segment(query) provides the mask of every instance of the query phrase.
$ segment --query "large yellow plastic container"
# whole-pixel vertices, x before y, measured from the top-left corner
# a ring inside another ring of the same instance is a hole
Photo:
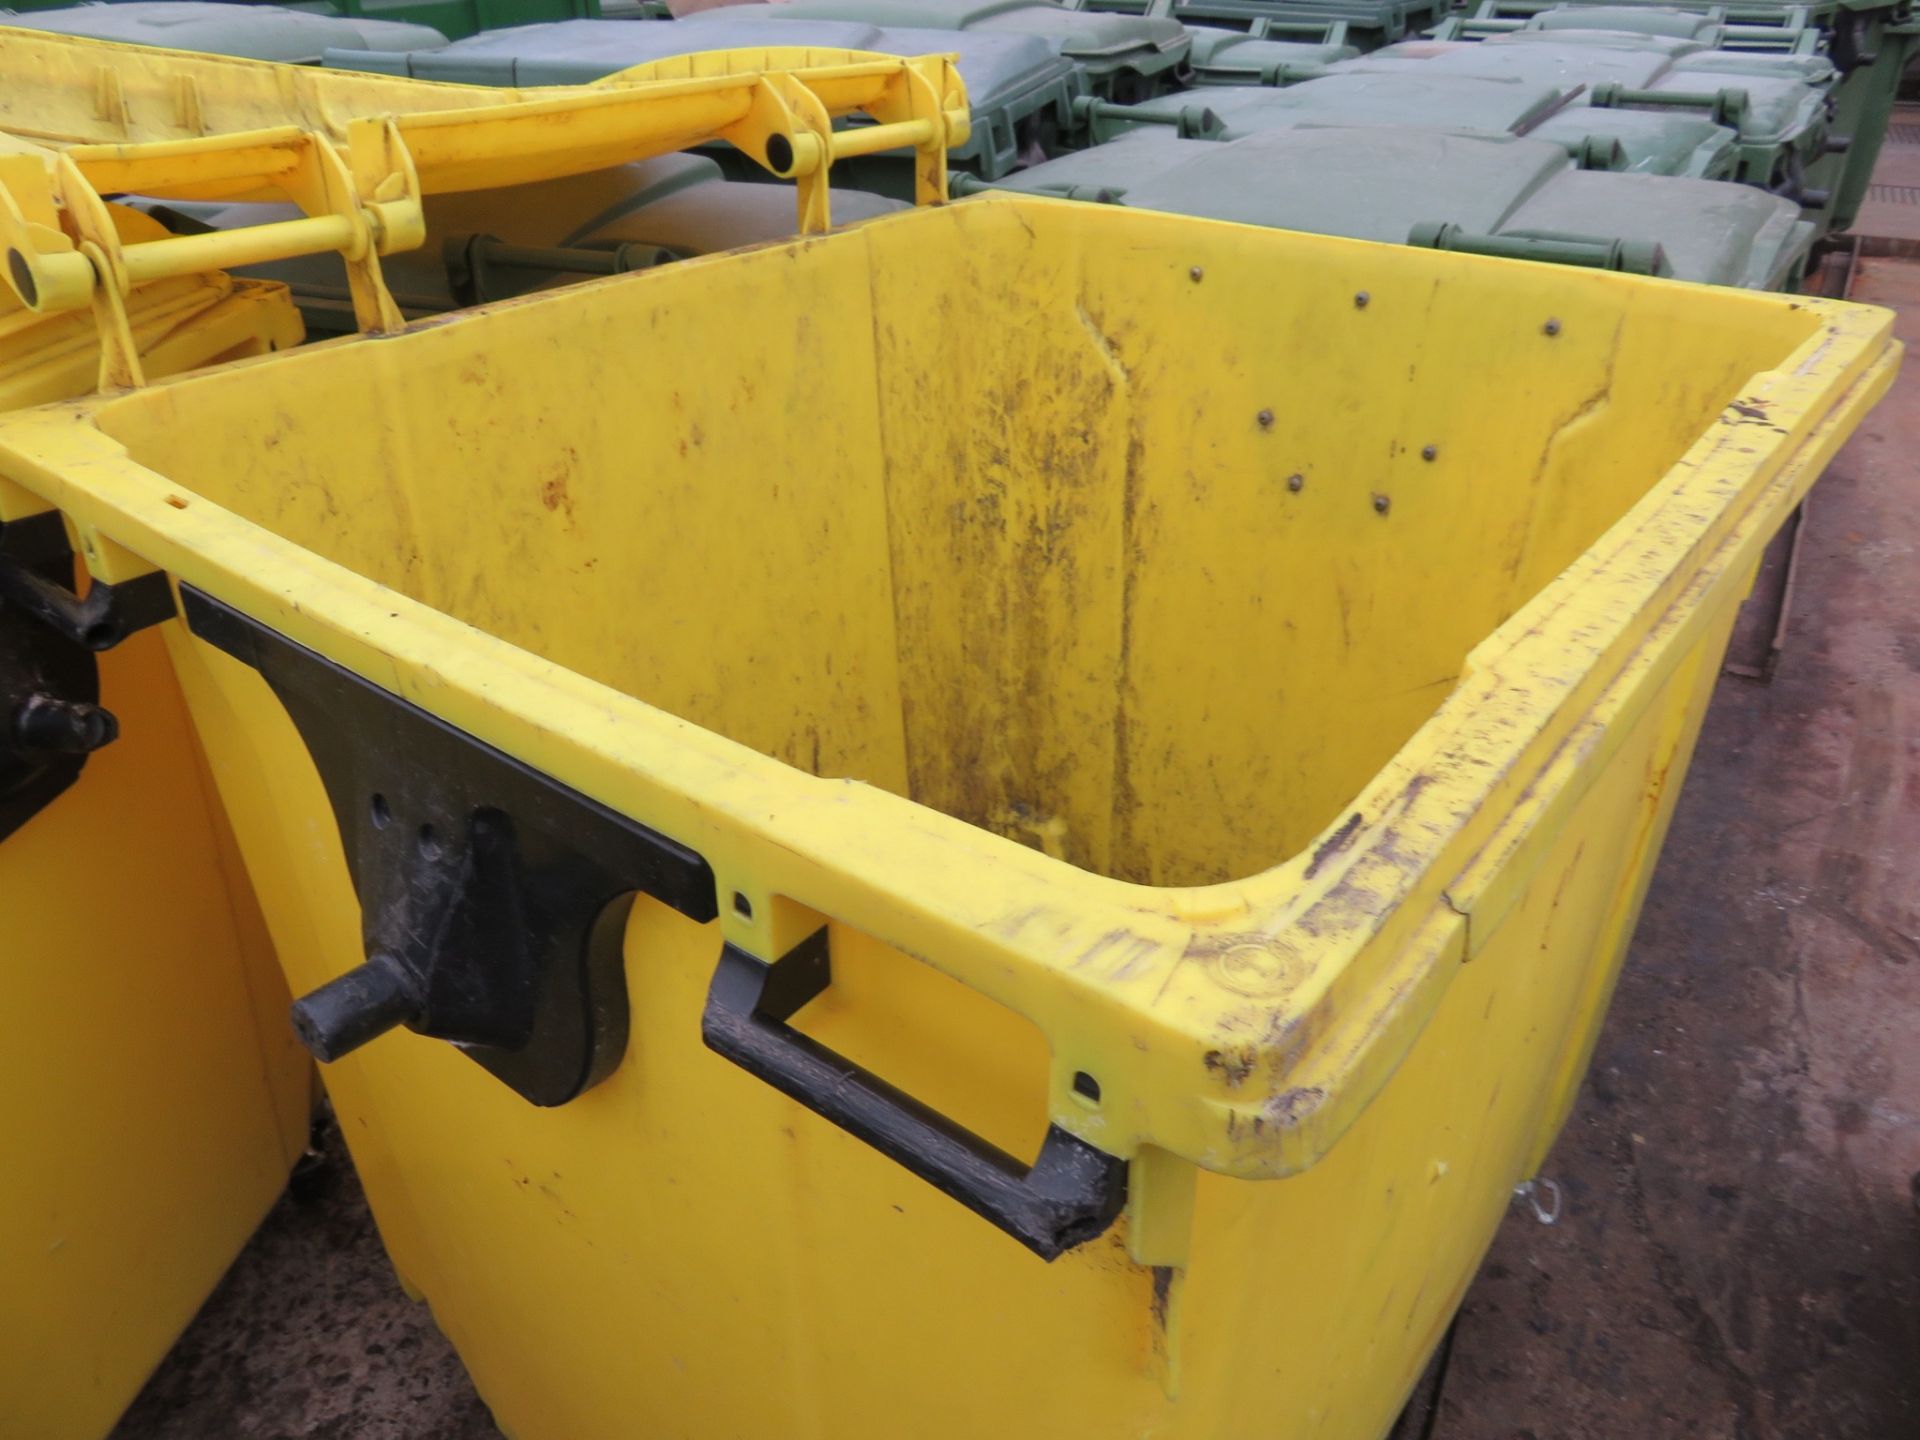
[[[1378,1436],[1390,1423],[1522,1179],[1534,1173],[1578,1082],[1694,740],[1733,614],[1767,539],[1890,379],[1899,354],[1882,311],[1019,198],[990,196],[778,247],[698,261],[0,422],[0,507],[58,506],[119,572],[156,565],[176,578],[185,616],[167,636],[280,956],[318,1045],[347,1054],[323,1070],[384,1236],[511,1436]]]
[[[158,633],[145,630],[83,664],[97,666],[99,699],[119,720],[119,738],[87,759],[76,780],[36,811],[0,802],[0,1006],[8,1032],[0,1053],[0,1126],[7,1154],[0,1189],[0,1430],[3,1440],[84,1440],[107,1433],[273,1202],[305,1145],[313,1091],[311,1062],[285,1030],[287,992]],[[285,288],[212,274],[177,277],[135,287],[127,298],[131,337],[148,372],[161,375],[298,344],[302,325]],[[92,312],[37,317],[0,291],[0,410],[73,397],[92,389],[102,360]],[[113,216],[130,241],[165,233],[143,216],[120,210]],[[0,596],[0,652],[22,633]],[[0,691],[12,723],[11,653],[0,654]]]

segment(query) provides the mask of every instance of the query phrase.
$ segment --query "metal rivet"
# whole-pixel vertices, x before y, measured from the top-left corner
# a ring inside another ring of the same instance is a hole
[[[1437,457],[1438,452],[1436,444],[1428,444],[1422,448],[1421,455],[1424,461],[1433,462]]]
[[[1545,334],[1550,337],[1558,336],[1561,329],[1561,322],[1556,318],[1548,318],[1543,328]]]
[[[1196,265],[1190,268],[1189,273],[1190,279],[1196,283],[1200,282],[1203,278],[1204,272],[1202,267]]]
[[[1372,505],[1376,513],[1384,516],[1389,512],[1391,504],[1390,496],[1376,492],[1372,497]]]
[[[1289,490],[1296,493],[1302,490],[1304,485],[1304,479],[1303,475],[1296,473],[1289,476],[1286,483]]]
[[[1274,421],[1274,412],[1270,409],[1263,409],[1255,416],[1261,428],[1270,428]]]
[[[1370,296],[1369,292],[1363,290],[1355,294],[1354,299],[1354,305],[1358,308],[1364,308],[1370,303]]]

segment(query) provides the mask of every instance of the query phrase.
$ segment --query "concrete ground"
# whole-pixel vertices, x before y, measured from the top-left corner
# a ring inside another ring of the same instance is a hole
[[[1548,1229],[1517,1204],[1461,1314],[1452,1361],[1428,1435],[1444,1440],[1575,1440],[1681,1436],[1715,1440],[1907,1440],[1920,1435],[1920,1225],[1911,1178],[1920,1168],[1920,363],[1835,462],[1809,508],[1790,631],[1775,681],[1722,680],[1585,1093],[1546,1170],[1564,1190],[1564,1216]],[[498,1433],[424,1310],[397,1291],[349,1168],[340,1162],[317,1197],[284,1199],[115,1433],[119,1440],[202,1440],[208,1436],[476,1440]],[[1907,343],[1920,342],[1920,263],[1864,260],[1855,298],[1903,307]],[[1739,644],[1762,649],[1770,623],[1758,616]]]
[[[1584,1440],[1588,1437],[1693,1436],[1727,1440],[1907,1440],[1920,1435],[1920,1229],[1912,1178],[1920,1168],[1920,366],[1913,365],[1835,462],[1809,504],[1790,629],[1773,684],[1723,677],[1584,1094],[1546,1169],[1566,1194],[1562,1222],[1546,1229],[1515,1207],[1464,1307],[1435,1435],[1448,1440]],[[1902,339],[1920,346],[1920,264],[1862,260],[1853,298],[1903,308]]]
[[[1920,243],[1920,104],[1896,105],[1881,153],[1877,158],[1872,183],[1854,225],[1857,233],[1911,244]]]

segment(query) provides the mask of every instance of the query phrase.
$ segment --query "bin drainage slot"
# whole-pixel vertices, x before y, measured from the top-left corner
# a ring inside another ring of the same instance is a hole
[[[174,603],[164,574],[153,573],[117,585],[95,582],[83,599],[73,591],[74,559],[59,512],[48,512],[0,524],[0,841],[18,830],[77,780],[90,754],[118,738],[118,719],[101,705],[96,652],[109,649],[130,634],[172,616]]]
[[[1037,1159],[1030,1167],[789,1025],[798,1010],[827,989],[832,979],[828,931],[823,927],[770,965],[730,943],[724,944],[702,1018],[702,1036],[708,1047],[868,1144],[1049,1260],[1104,1233],[1126,1204],[1128,1162],[1097,1149],[1056,1124],[1050,1127]]]
[[[626,1051],[629,1018],[624,965],[625,922],[634,893],[642,891],[699,923],[718,917],[716,888],[705,858],[468,735],[200,591],[182,586],[184,614],[191,632],[260,672],[289,712],[328,792],[363,915],[364,962],[294,1004],[294,1029],[319,1060],[332,1061],[397,1026],[449,1041],[531,1103],[561,1105],[609,1075]]]

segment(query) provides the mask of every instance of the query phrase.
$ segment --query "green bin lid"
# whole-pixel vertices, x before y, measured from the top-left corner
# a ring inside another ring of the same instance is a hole
[[[1536,31],[1578,30],[1631,32],[1647,35],[1710,41],[1720,22],[1710,15],[1678,8],[1622,5],[1558,6],[1531,18],[1528,27]]]
[[[1346,67],[1363,61],[1337,64],[1323,77],[1285,88],[1206,88],[1181,91],[1125,107],[1106,107],[1095,122],[1095,137],[1109,137],[1145,125],[1173,126],[1185,115],[1204,108],[1219,118],[1226,140],[1261,131],[1308,125],[1389,125],[1505,133],[1528,129],[1575,99],[1567,90],[1514,77],[1487,77],[1424,73],[1421,66],[1403,65],[1372,72]]]
[[[1065,0],[1068,5],[1093,11],[1172,16],[1185,24],[1253,30],[1264,22],[1345,21],[1362,48],[1372,48],[1433,24],[1447,8],[1447,0]]]
[[[1558,142],[1577,158],[1613,144],[1620,150],[1617,168],[1626,172],[1730,180],[1736,176],[1740,159],[1736,133],[1702,115],[1679,111],[1603,109],[1576,105],[1558,113],[1527,132],[1530,137]]]
[[[1007,179],[1003,187],[1082,199],[1107,198],[1129,205],[1222,220],[1404,244],[1417,229],[1450,226],[1472,235],[1507,237],[1522,252],[1532,243],[1549,253],[1555,242],[1620,242],[1663,249],[1672,274],[1679,278],[1764,289],[1789,285],[1802,270],[1814,231],[1791,202],[1754,189],[1709,181],[1576,170],[1561,147],[1539,139],[1394,127],[1364,128],[1302,126],[1220,143],[1140,135],[1036,166]]]
[[[1733,130],[1738,146],[1735,179],[1800,195],[1815,212],[1830,202],[1831,193],[1806,178],[1827,154],[1831,69],[1818,70],[1818,82],[1800,78],[1798,57],[1745,55],[1738,71],[1694,64],[1706,51],[1673,48],[1670,36],[1658,47],[1593,43],[1588,32],[1533,32],[1529,40],[1509,35],[1480,41],[1415,41],[1330,66],[1323,76],[1295,85],[1290,93],[1312,96],[1337,79],[1364,75],[1385,82],[1477,78],[1551,87],[1583,110],[1622,110],[1662,115],[1690,114]],[[1526,129],[1459,118],[1451,108],[1439,115],[1439,123],[1486,130]],[[1680,143],[1678,134],[1646,136],[1668,147]],[[1229,121],[1229,131],[1245,132],[1254,126]],[[1225,118],[1227,110],[1217,101],[1212,107]],[[1365,124],[1385,117],[1365,116]],[[1665,169],[1657,162],[1642,168]]]
[[[213,0],[138,0],[134,3],[96,4],[24,14],[0,13],[0,23],[14,27],[100,40],[284,63],[318,63],[326,50],[417,50],[446,44],[445,35],[425,26],[394,21],[332,16],[269,5],[217,3]]]
[[[1343,70],[1394,71],[1399,74],[1414,66],[1423,73],[1524,78],[1564,89],[1610,82],[1630,88],[1645,88],[1664,74],[1672,62],[1667,55],[1643,48],[1571,43],[1556,45],[1507,45],[1491,41],[1405,42],[1344,65]]]
[[[1008,33],[1038,36],[1097,79],[1123,74],[1152,82],[1177,72],[1186,59],[1189,41],[1184,27],[1175,20],[1141,15],[1092,13],[1067,8],[1047,0],[793,0],[785,4],[745,7],[790,19],[860,20],[873,25]]]
[[[1479,43],[1501,47],[1582,45],[1655,51],[1691,68],[1720,72],[1761,75],[1830,86],[1839,82],[1839,69],[1824,55],[1811,52],[1726,48],[1695,40],[1612,31],[1579,29],[1550,31],[1525,29],[1487,37]],[[1409,48],[1421,44],[1435,45],[1476,43],[1469,40],[1406,42]]]
[[[1794,80],[1832,90],[1842,78],[1838,69],[1826,56],[1818,54],[1772,54],[1720,49],[1701,49],[1688,54],[1683,63],[1687,69],[1703,73],[1756,75]]]
[[[1291,70],[1327,65],[1359,55],[1358,48],[1345,42],[1346,26],[1344,21],[1311,22],[1296,29],[1319,31],[1321,39],[1275,38],[1271,32],[1260,34],[1232,30],[1188,27],[1192,42],[1189,63],[1194,82],[1202,84],[1280,84]]]
[[[1698,41],[1665,36],[1653,36],[1602,30],[1543,31],[1520,29],[1483,35],[1476,32],[1457,32],[1454,26],[1444,26],[1432,36],[1404,41],[1376,53],[1384,58],[1425,58],[1476,45],[1541,45],[1559,47],[1582,45],[1650,52],[1671,57],[1696,52],[1708,48]]]

